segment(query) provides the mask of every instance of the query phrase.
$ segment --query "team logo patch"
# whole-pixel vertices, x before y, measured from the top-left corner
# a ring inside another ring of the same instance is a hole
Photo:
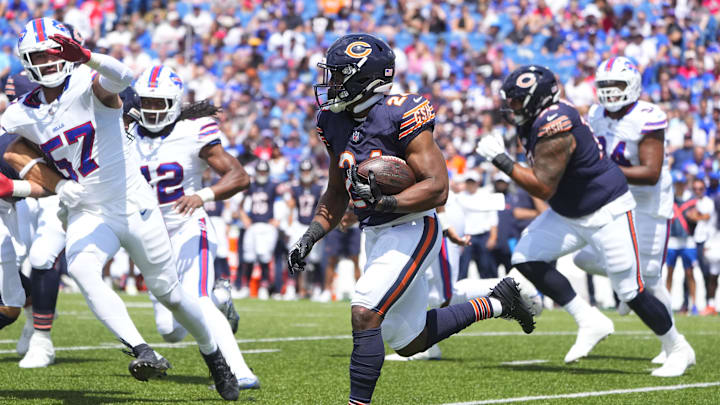
[[[537,81],[536,76],[532,73],[527,72],[523,74],[518,77],[516,81],[516,85],[521,88],[528,88],[534,85]]]
[[[360,132],[356,130],[352,132],[351,138],[352,142],[353,142],[357,143],[360,139],[361,134],[360,133]]]
[[[182,81],[176,73],[172,72],[173,73],[170,73],[169,77],[173,84],[177,85],[181,90],[183,88],[183,84]]]
[[[25,37],[27,33],[27,30],[24,29],[20,34],[19,38],[19,42],[22,42]]]
[[[354,58],[362,58],[368,56],[372,51],[372,47],[368,43],[361,41],[357,41],[348,45],[345,51],[346,54]]]

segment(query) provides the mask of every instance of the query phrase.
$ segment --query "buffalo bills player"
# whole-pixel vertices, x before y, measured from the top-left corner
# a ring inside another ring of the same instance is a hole
[[[249,178],[239,161],[226,152],[221,143],[222,133],[214,116],[219,109],[207,102],[201,102],[182,107],[184,83],[169,66],[157,65],[147,68],[137,79],[133,87],[138,96],[137,125],[131,127],[129,133],[135,137],[135,148],[140,161],[138,169],[154,189],[173,249],[181,284],[187,293],[197,295],[202,312],[219,347],[236,377],[240,389],[259,388],[258,379],[247,366],[235,340],[230,325],[213,301],[214,265],[218,237],[204,208],[204,203],[224,200],[248,187]],[[152,294],[157,329],[166,341],[177,342],[186,336],[187,330],[177,322],[172,313],[155,298]],[[203,187],[202,176],[207,167],[222,175],[217,183],[209,187]]]
[[[112,57],[91,52],[68,36],[68,30],[59,22],[46,17],[29,21],[19,38],[18,49],[25,70],[38,87],[10,106],[2,118],[2,127],[9,132],[16,133],[40,148],[67,178],[63,179],[53,172],[39,177],[43,186],[56,192],[68,208],[67,243],[68,269],[78,282],[89,305],[100,321],[133,350],[134,359],[128,368],[135,378],[142,380],[163,375],[170,364],[150,348],[134,326],[121,299],[101,280],[100,271],[122,244],[141,270],[148,286],[154,294],[193,335],[216,382],[216,389],[224,399],[236,399],[238,395],[237,383],[211,333],[194,296],[184,293],[179,283],[169,238],[152,191],[140,174],[123,127],[122,102],[118,95],[133,80],[130,70]],[[28,161],[36,157],[29,153]]]
[[[599,103],[591,107],[588,121],[603,149],[618,166],[625,176],[637,205],[634,210],[641,270],[645,288],[663,303],[672,317],[671,296],[662,281],[662,267],[668,243],[668,225],[673,213],[672,181],[665,146],[665,133],[668,123],[666,114],[656,105],[639,99],[642,89],[642,77],[636,66],[626,57],[614,57],[600,63],[595,78]],[[591,273],[604,274],[604,269],[600,267],[594,249],[588,245],[574,257],[575,265]],[[667,353],[663,350],[652,362],[658,364],[664,363]],[[621,302],[619,309],[620,314],[626,314],[630,311],[625,302]]]
[[[351,306],[351,318],[354,345],[350,361],[350,404],[369,404],[385,358],[384,341],[405,357],[422,351],[479,320],[503,316],[518,320],[527,334],[535,328],[531,312],[522,300],[514,281],[508,278],[497,285],[491,296],[428,311],[428,287],[424,272],[439,255],[441,235],[434,208],[444,204],[448,193],[448,177],[442,154],[433,139],[434,113],[429,101],[416,94],[389,95],[395,71],[395,54],[385,42],[369,34],[348,34],[335,41],[327,51],[325,62],[318,65],[324,72],[324,81],[314,86],[321,109],[317,118],[317,130],[331,157],[328,188],[321,198],[315,215],[307,231],[288,253],[290,271],[302,271],[312,246],[339,223],[351,198],[366,239],[367,262],[363,274],[356,284]],[[395,156],[405,159],[416,175],[418,182],[395,196],[383,195],[371,172],[368,185],[357,177],[357,165],[370,158],[381,155]],[[326,101],[320,101],[322,95],[328,96]]]
[[[678,333],[666,308],[657,298],[646,290],[642,279],[633,211],[635,203],[622,171],[604,154],[590,128],[572,105],[560,99],[560,89],[554,74],[547,68],[531,65],[518,68],[505,79],[500,94],[506,106],[506,117],[515,124],[531,168],[516,165],[507,154],[502,140],[492,136],[483,137],[476,150],[532,195],[548,201],[551,207],[534,220],[523,233],[512,257],[512,264],[543,293],[565,308],[575,319],[579,326],[577,340],[564,359],[568,363],[587,355],[596,344],[614,331],[612,322],[576,294],[566,278],[549,263],[560,257],[588,245],[592,246],[618,297],[627,304],[660,339],[669,353],[665,364],[652,372],[653,376],[681,376],[687,367],[695,363],[694,352],[683,336]]]

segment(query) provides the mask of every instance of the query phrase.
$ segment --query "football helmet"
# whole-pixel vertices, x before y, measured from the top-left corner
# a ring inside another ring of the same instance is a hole
[[[299,168],[300,170],[300,179],[301,183],[306,184],[310,184],[314,181],[313,166],[312,162],[309,160],[303,160],[300,164]]]
[[[607,111],[614,112],[618,111],[625,106],[634,103],[639,99],[642,89],[642,78],[640,73],[635,64],[629,59],[625,57],[614,57],[604,61],[598,66],[595,76],[595,83],[599,102]]]
[[[349,107],[356,107],[376,94],[387,94],[391,89],[395,71],[395,56],[391,47],[381,39],[368,34],[348,34],[335,41],[327,51],[325,61],[317,64],[322,72],[322,82],[315,84],[314,88],[317,102],[321,109],[328,109],[333,112],[340,112],[345,110]],[[370,105],[354,108],[355,112],[361,111]]]
[[[554,73],[547,68],[537,65],[526,65],[516,69],[504,80],[500,92],[503,103],[502,113],[506,120],[515,125],[523,125],[533,120],[546,108],[558,102],[560,97],[560,89]],[[520,100],[520,108],[513,109],[511,105],[513,100]]]
[[[27,23],[19,36],[17,47],[17,52],[23,66],[30,80],[43,86],[51,88],[61,85],[71,73],[74,67],[73,63],[62,59],[45,57],[38,63],[33,62],[32,54],[43,53],[48,49],[61,49],[61,45],[49,38],[57,34],[72,38],[72,34],[65,25],[58,21],[46,17],[32,20]]]
[[[145,70],[138,78],[133,87],[140,99],[140,125],[149,131],[155,133],[162,131],[165,127],[174,123],[179,116],[181,111],[184,86],[182,80],[169,66],[157,65]]]
[[[260,160],[257,164],[255,168],[255,179],[258,184],[266,184],[269,180],[270,168],[268,162],[264,160]]]

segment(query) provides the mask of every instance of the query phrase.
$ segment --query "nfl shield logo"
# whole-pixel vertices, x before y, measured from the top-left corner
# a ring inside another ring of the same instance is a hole
[[[351,138],[352,142],[358,142],[360,138],[360,132],[356,130],[354,131],[353,132]]]

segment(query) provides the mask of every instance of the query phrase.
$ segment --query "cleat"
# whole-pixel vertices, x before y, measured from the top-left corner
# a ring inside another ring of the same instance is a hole
[[[594,307],[591,309],[596,312],[595,316],[579,325],[578,334],[575,343],[569,350],[564,359],[565,363],[575,362],[581,358],[586,357],[595,346],[601,341],[614,332],[614,326],[611,320]]]
[[[294,301],[298,299],[298,297],[297,292],[295,286],[289,285],[291,286],[288,286],[285,293],[282,298],[286,301]]]
[[[134,296],[138,295],[138,291],[135,278],[133,277],[129,277],[126,279],[125,290],[126,294],[131,295],[129,296]]]
[[[252,376],[242,377],[237,379],[238,385],[238,389],[241,390],[256,389],[260,389],[260,385],[259,380],[256,375],[250,375]],[[209,386],[210,390],[215,390],[215,384]]]
[[[147,381],[152,378],[160,378],[166,376],[166,372],[171,366],[167,359],[166,359],[153,350],[149,345],[145,343],[132,347],[132,351],[123,351],[135,358],[128,367],[130,372],[133,377],[140,381]],[[127,345],[124,341],[123,343]]]
[[[29,348],[23,359],[19,363],[19,368],[44,368],[54,363],[55,357],[54,347],[52,341],[49,337],[49,333],[34,333],[29,342]]]
[[[221,278],[216,284],[213,290],[213,294],[219,303],[218,308],[223,314],[228,321],[229,324],[234,335],[237,332],[239,323],[239,315],[234,306],[232,299],[232,294],[229,281]]]
[[[248,287],[243,287],[240,289],[232,289],[231,295],[232,299],[242,299],[247,298],[250,296],[250,292]]]
[[[717,312],[714,306],[706,306],[706,308],[701,311],[700,315],[703,316],[708,316],[717,315]]]
[[[257,298],[261,300],[267,300],[270,298],[270,294],[269,293],[268,288],[264,287],[260,287],[258,290]]]
[[[32,319],[32,315],[26,312],[26,316],[28,316],[28,319],[23,327],[21,335],[16,345],[16,351],[18,355],[23,356],[28,352],[29,348],[30,340],[34,333],[34,328]]]
[[[215,389],[223,399],[235,401],[239,396],[239,389],[238,380],[232,372],[219,349],[218,347],[215,352],[207,355],[201,353],[210,371],[215,383],[214,385]]]
[[[694,351],[684,337],[681,337],[674,345],[668,353],[667,358],[662,367],[656,369],[652,371],[651,375],[657,377],[677,377],[683,375],[687,368],[695,364],[696,360]]]
[[[660,364],[660,365],[664,364],[667,359],[667,352],[663,349],[658,355],[651,360],[652,365],[653,364]]]
[[[519,323],[526,334],[531,334],[535,327],[535,323],[533,319],[533,311],[531,307],[522,297],[517,283],[511,277],[506,277],[499,282],[492,290],[489,297],[498,299],[502,305],[502,312],[501,317],[508,319],[514,319]]]
[[[415,354],[409,357],[403,357],[396,353],[385,356],[385,360],[392,361],[415,361],[440,360],[442,357],[442,353],[438,345],[436,344],[426,350],[426,351]]]

